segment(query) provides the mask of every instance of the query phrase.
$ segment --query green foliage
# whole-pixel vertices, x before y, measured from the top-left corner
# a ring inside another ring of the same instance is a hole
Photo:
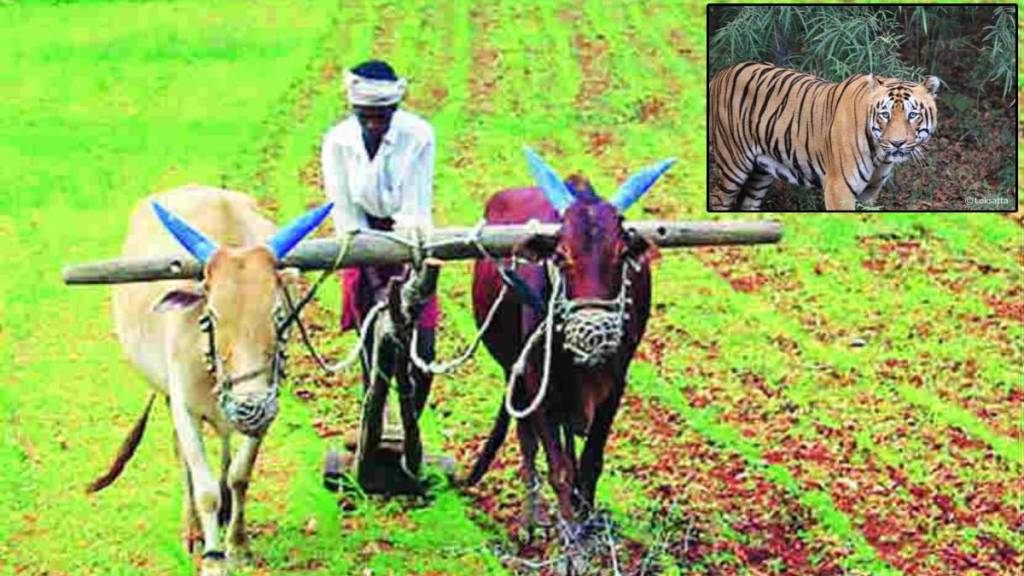
[[[925,71],[940,74],[966,62],[972,67],[980,83],[990,80],[1000,85],[1004,99],[1012,88],[1015,77],[1016,26],[1014,9],[1010,7],[946,6],[773,6],[717,7],[709,8],[718,12],[713,22],[725,22],[712,35],[711,73],[741,61],[761,60],[815,74],[835,82],[860,73],[870,73],[917,81]],[[981,30],[979,22],[990,18],[990,23]]]
[[[897,20],[891,11],[870,7],[850,7],[841,9],[820,8],[811,12],[805,19],[807,43],[805,52],[793,61],[800,70],[815,70],[828,79],[839,80],[856,74],[869,73],[905,79],[914,79],[920,76],[920,69],[904,63],[900,57],[900,47],[905,37],[898,32]]]
[[[909,59],[922,68],[934,72],[951,63],[953,54],[973,54],[977,52],[971,44],[971,38],[965,33],[965,27],[972,24],[978,11],[977,7],[930,5],[899,6],[896,13],[902,20],[904,33],[906,38],[902,49]]]
[[[1015,18],[1015,10],[1010,7],[999,7],[995,9],[993,24],[984,28],[987,32],[985,37],[986,45],[985,50],[990,70],[985,80],[995,80],[1002,88],[1002,94],[1004,98],[1009,94],[1013,87],[1017,71],[1015,69],[1017,44],[1015,33],[1017,29]]]
[[[855,74],[870,73],[912,80],[920,75],[920,69],[904,62],[900,56],[901,45],[904,40],[895,10],[875,7],[803,7],[745,6],[712,37],[712,72],[744,60],[764,60],[814,74],[833,81],[839,81]]]

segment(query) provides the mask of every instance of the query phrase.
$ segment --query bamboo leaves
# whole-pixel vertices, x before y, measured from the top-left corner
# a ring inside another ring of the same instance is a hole
[[[1013,9],[1008,7],[998,7],[995,12],[993,24],[985,28],[986,32],[985,41],[988,45],[986,50],[991,67],[991,71],[985,80],[995,80],[1002,83],[1002,94],[1004,99],[1009,92],[1015,75],[1015,63],[1014,52],[1016,45],[1014,33],[1016,26]]]

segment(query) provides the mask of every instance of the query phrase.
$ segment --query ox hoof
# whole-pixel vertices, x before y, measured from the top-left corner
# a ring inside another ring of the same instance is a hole
[[[542,535],[546,533],[553,525],[550,515],[544,506],[540,503],[532,505],[527,504],[519,514],[519,537],[521,541],[528,544],[533,542],[538,533]]]
[[[250,565],[254,562],[254,556],[249,547],[248,543],[237,545],[229,545],[227,549],[227,556],[230,566],[234,568],[238,568]]]
[[[521,513],[521,520],[524,525],[532,529],[537,528],[547,529],[553,525],[550,515],[547,510],[543,505],[538,503],[532,506],[527,505]]]
[[[343,486],[343,475],[350,469],[352,457],[350,454],[343,454],[332,448],[325,454],[322,476],[323,486],[328,490],[332,492],[338,492]]]
[[[200,576],[227,576],[229,572],[227,559],[223,553],[214,551],[204,553],[201,563],[200,572]]]
[[[577,524],[582,539],[587,539],[593,536],[599,535],[610,534],[614,535],[618,533],[618,529],[617,525],[611,516],[607,511],[602,510],[592,513]]]

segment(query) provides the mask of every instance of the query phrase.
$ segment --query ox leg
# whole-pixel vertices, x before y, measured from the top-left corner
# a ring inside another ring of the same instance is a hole
[[[212,473],[205,457],[198,419],[191,414],[176,388],[176,384],[172,383],[170,404],[174,426],[191,481],[193,495],[203,533],[204,547],[201,569],[201,576],[220,576],[226,573],[226,566],[223,552],[220,548],[217,514],[221,504],[221,498],[219,486]]]
[[[538,450],[537,436],[533,430],[530,421],[518,420],[516,430],[521,450],[521,460],[519,475],[526,488],[526,502],[522,521],[526,529],[528,539],[532,538],[533,528],[547,526],[550,522],[539,503],[539,493],[541,485],[536,467],[536,457]]]
[[[231,460],[226,477],[230,491],[231,505],[231,513],[227,531],[227,551],[229,559],[233,561],[247,561],[249,557],[249,540],[245,527],[244,505],[247,492],[258,452],[262,442],[262,437],[255,437],[245,436],[242,445]]]
[[[563,449],[569,460],[574,476],[578,476],[579,470],[576,453],[576,445],[574,436],[571,425],[567,423],[555,427],[554,434],[562,433],[564,441]]]
[[[573,519],[573,509],[571,501],[571,493],[574,482],[574,477],[571,463],[561,447],[561,441],[548,423],[546,415],[540,409],[529,416],[533,430],[539,434],[547,455],[548,463],[548,479],[558,498],[559,509],[562,519],[570,523]]]
[[[572,490],[572,501],[574,509],[579,517],[581,512],[585,512],[584,499],[580,491],[578,484],[580,476],[580,471],[579,460],[577,454],[575,436],[571,424],[567,422],[557,427],[555,431],[556,434],[561,434],[564,442],[563,449],[565,451],[571,466],[572,471],[577,483]]]
[[[609,398],[599,406],[595,416],[581,456],[579,483],[582,498],[585,509],[592,510],[594,506],[596,487],[603,468],[604,451],[613,421],[618,410],[624,385],[617,384]]]
[[[218,524],[221,526],[227,525],[231,517],[231,495],[227,480],[231,461],[230,431],[221,435],[221,461],[219,486],[221,497],[221,505],[218,511]]]
[[[191,474],[176,435],[172,439],[175,452],[182,468],[183,490],[182,513],[183,525],[182,540],[186,553],[190,555],[194,552],[196,542],[201,538],[201,531],[196,510],[192,486]]]

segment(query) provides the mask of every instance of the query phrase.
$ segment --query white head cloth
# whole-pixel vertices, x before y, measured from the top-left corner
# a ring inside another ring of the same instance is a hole
[[[346,69],[344,79],[350,104],[365,106],[385,106],[395,104],[402,100],[407,86],[407,81],[404,77],[393,81],[389,80],[371,79],[354,74]]]

